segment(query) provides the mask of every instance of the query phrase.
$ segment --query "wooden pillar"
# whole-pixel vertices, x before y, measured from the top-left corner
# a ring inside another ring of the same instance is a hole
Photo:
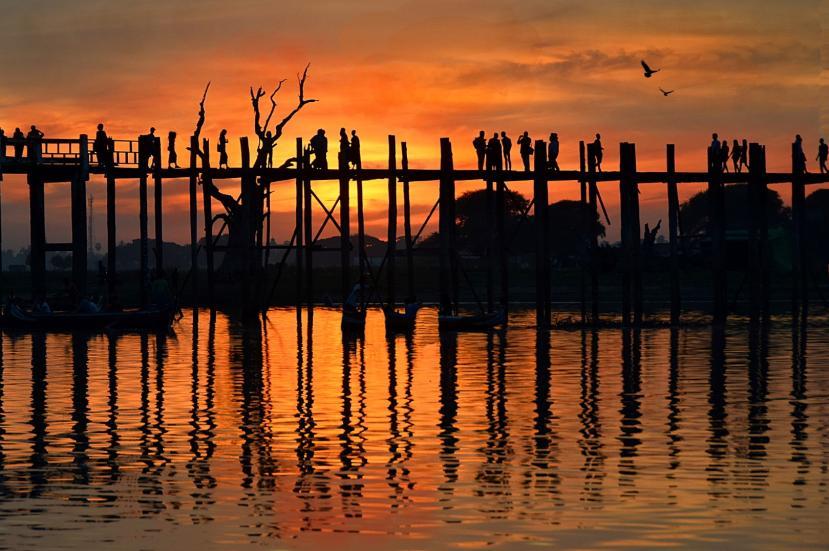
[[[495,292],[494,287],[495,277],[496,251],[495,227],[494,220],[496,219],[495,208],[495,200],[494,183],[491,177],[491,173],[488,170],[487,175],[485,194],[485,199],[486,255],[486,277],[487,307],[489,312],[493,312],[495,307]]]
[[[587,198],[587,185],[585,177],[586,168],[585,145],[584,141],[579,141],[579,166],[580,176],[579,180],[580,188],[580,218],[582,233],[592,227],[592,223],[589,218]],[[581,324],[586,326],[587,320],[586,285],[587,269],[587,263],[584,261],[589,257],[590,251],[585,251],[583,247],[580,252],[581,260],[579,263],[579,292]],[[590,238],[588,236],[588,248]]]
[[[509,259],[506,250],[507,245],[506,226],[506,186],[504,180],[500,179],[496,182],[495,195],[495,220],[496,238],[497,256],[499,264],[499,305],[501,310],[506,314],[509,309]]]
[[[295,182],[295,247],[296,277],[296,303],[299,308],[303,300],[303,292],[304,288],[303,283],[303,181],[306,164],[306,159],[303,148],[302,137],[296,137],[296,150],[297,168]]]
[[[342,151],[338,155],[339,191],[340,237],[340,244],[341,292],[341,300],[344,305],[351,291],[351,248],[350,225],[350,190],[349,159]]]
[[[140,267],[139,288],[140,306],[145,307],[148,302],[149,272],[148,245],[148,197],[147,182],[148,162],[151,151],[148,148],[152,147],[152,143],[148,144],[146,139],[139,137],[139,167],[139,249]]]
[[[261,249],[253,250],[257,242],[257,228],[261,226],[254,221],[256,209],[256,205],[259,200],[256,196],[257,192],[255,178],[250,171],[251,164],[249,143],[247,136],[241,136],[240,140],[241,180],[241,207],[245,212],[244,217],[248,225],[243,229],[246,240],[245,247],[243,251],[242,282],[242,306],[243,316],[250,316],[260,311],[252,302],[257,293],[252,293],[254,284],[251,277],[255,266],[254,258]]]
[[[107,237],[107,294],[110,301],[115,297],[116,291],[116,251],[117,243],[116,220],[116,179],[110,172],[109,167],[107,167],[106,182],[106,215]]]
[[[628,326],[631,322],[631,298],[632,279],[631,275],[632,261],[632,240],[636,237],[631,230],[632,223],[631,218],[629,194],[630,194],[630,173],[627,143],[621,143],[620,148],[620,212],[622,255],[622,326]]]
[[[80,140],[79,157],[81,162],[78,172],[72,177],[71,184],[72,257],[72,271],[74,284],[80,296],[85,296],[87,289],[87,269],[88,253],[87,230],[87,205],[86,182],[89,174],[84,170],[85,160],[88,164],[88,140],[86,135],[81,135]]]
[[[155,163],[153,168],[154,190],[154,219],[155,241],[155,260],[156,276],[158,277],[163,269],[163,198],[162,187],[161,164],[161,142],[160,138],[155,138],[153,143]]]
[[[198,172],[197,162],[198,140],[197,136],[191,136],[190,141],[189,188],[189,215],[190,237],[190,266],[192,286],[192,297],[193,303],[197,305],[199,300],[198,291],[198,232],[197,228],[198,204],[197,200]]]
[[[599,322],[599,287],[598,272],[599,262],[598,237],[595,224],[598,219],[598,192],[597,183],[595,177],[596,170],[595,153],[593,144],[587,144],[587,165],[589,177],[589,181],[588,186],[589,190],[590,240],[589,244],[590,248],[590,262],[591,302],[591,323],[596,326]]]
[[[209,140],[203,138],[202,143],[202,190],[205,246],[208,296],[208,303],[211,309],[214,307],[214,264],[213,231],[212,199],[208,189],[213,185],[212,178],[210,171],[210,149]]]
[[[404,231],[406,250],[407,272],[407,301],[412,302],[416,301],[414,265],[411,223],[411,215],[410,192],[408,176],[408,166],[407,143],[402,141],[401,146],[401,164],[403,176],[403,192],[404,214]]]
[[[364,213],[363,190],[363,182],[360,172],[362,168],[360,155],[357,158],[357,179],[356,183],[357,199],[358,234],[359,282],[361,289],[364,289],[366,284],[365,278],[367,269],[365,264],[369,261],[365,255],[366,250],[365,239],[365,224]],[[367,296],[363,295],[363,300],[367,300]]]
[[[389,134],[388,139],[389,154],[388,167],[389,171],[388,186],[388,211],[387,234],[388,248],[387,271],[387,308],[393,310],[396,305],[396,269],[395,271],[396,259],[397,223],[397,189],[396,166],[396,141],[395,136]]]
[[[766,189],[764,169],[763,149],[758,143],[750,143],[749,148],[749,172],[747,200],[749,212],[748,220],[749,256],[747,270],[747,276],[749,283],[750,317],[752,321],[757,321],[761,316],[765,299],[763,292],[763,258],[765,254],[764,245],[761,245],[764,224],[766,213]]]
[[[716,154],[709,147],[708,154],[708,182],[709,216],[708,233],[711,240],[712,268],[712,320],[715,325],[723,325],[726,320],[726,309],[727,295],[725,261],[725,211],[721,164]]]
[[[666,148],[666,155],[668,179],[667,183],[668,215],[670,258],[670,279],[671,325],[679,325],[681,309],[681,293],[679,275],[678,244],[679,234],[678,236],[679,205],[677,183],[675,177],[675,144],[668,144]]]
[[[546,147],[542,140],[537,140],[535,144],[534,167],[534,207],[536,252],[536,315],[537,327],[544,329],[549,328],[551,321],[550,288],[550,276],[549,225],[547,168]]]
[[[792,245],[792,311],[793,321],[797,320],[797,315],[802,315],[805,320],[808,312],[808,260],[806,246],[805,184],[804,179],[805,166],[800,158],[802,151],[799,144],[793,142],[792,147]]]
[[[313,276],[313,267],[312,252],[314,244],[313,227],[312,196],[311,192],[312,188],[311,170],[306,168],[304,171],[303,194],[304,202],[304,210],[305,250],[305,276],[306,300],[308,308],[312,308],[314,301]]]
[[[634,324],[641,325],[643,317],[643,292],[641,246],[641,230],[639,204],[639,194],[635,143],[628,144],[629,194],[631,220],[632,246],[632,294],[634,313]]]
[[[456,313],[457,295],[457,263],[455,257],[455,184],[453,172],[453,161],[451,144],[449,138],[441,138],[440,143],[439,221],[440,275],[440,313],[446,315]]]
[[[46,242],[45,219],[45,201],[44,184],[37,164],[32,164],[27,175],[29,190],[30,222],[30,263],[32,282],[32,296],[37,297],[43,297],[46,291],[45,272],[45,248]]]

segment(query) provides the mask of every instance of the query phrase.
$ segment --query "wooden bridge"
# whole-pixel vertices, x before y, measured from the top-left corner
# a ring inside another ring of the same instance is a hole
[[[674,145],[667,145],[665,172],[638,172],[634,143],[620,143],[619,171],[599,172],[595,166],[593,144],[579,143],[580,170],[553,171],[548,168],[545,141],[535,141],[534,169],[527,171],[483,171],[454,168],[450,139],[440,139],[440,169],[409,169],[406,142],[401,142],[399,168],[395,136],[389,136],[388,167],[379,169],[352,168],[341,159],[338,169],[315,170],[300,137],[296,141],[296,168],[251,168],[249,139],[241,137],[242,166],[221,169],[210,166],[208,140],[201,141],[204,155],[199,166],[197,137],[190,140],[190,162],[187,168],[161,168],[161,139],[109,140],[105,159],[98,159],[85,134],[76,139],[43,139],[33,143],[6,138],[0,145],[0,174],[25,174],[29,187],[32,296],[45,295],[46,252],[71,251],[74,283],[81,294],[87,289],[87,233],[86,184],[91,174],[101,174],[106,180],[107,292],[116,294],[116,190],[118,179],[139,180],[140,302],[147,305],[150,276],[148,217],[148,178],[154,179],[155,270],[163,270],[164,180],[188,179],[191,270],[185,281],[205,304],[214,305],[214,254],[224,248],[218,244],[227,220],[213,214],[214,200],[208,193],[204,181],[252,179],[267,189],[264,222],[257,230],[256,249],[267,260],[272,249],[283,251],[274,280],[263,287],[267,290],[257,298],[264,308],[270,302],[289,252],[296,253],[297,300],[313,303],[312,271],[321,233],[330,222],[339,231],[343,301],[351,289],[351,181],[355,182],[361,283],[368,276],[376,287],[384,270],[389,282],[394,282],[397,256],[405,256],[409,296],[415,296],[413,248],[437,210],[439,232],[440,300],[443,311],[456,311],[459,297],[459,254],[455,245],[455,183],[459,181],[485,181],[492,253],[487,262],[487,304],[490,310],[509,307],[507,236],[504,232],[505,198],[508,182],[533,181],[533,195],[524,217],[532,208],[535,219],[535,302],[539,327],[551,324],[551,288],[548,195],[549,183],[578,182],[584,211],[597,217],[600,200],[598,183],[619,181],[623,259],[621,288],[623,324],[641,324],[643,313],[642,262],[640,247],[639,184],[665,184],[669,220],[671,321],[680,321],[681,299],[678,253],[679,232],[677,184],[707,182],[709,199],[708,233],[712,246],[711,279],[713,303],[711,314],[715,323],[725,322],[727,309],[724,185],[734,183],[748,183],[749,255],[747,270],[752,314],[767,314],[769,290],[767,249],[768,229],[764,200],[768,184],[792,185],[793,245],[793,311],[805,311],[808,303],[805,236],[805,186],[829,182],[829,175],[807,174],[798,165],[793,143],[791,173],[767,173],[764,146],[753,142],[749,147],[749,172],[724,174],[710,158],[702,172],[676,172]],[[376,274],[367,263],[364,244],[363,183],[378,180],[387,182],[388,208],[387,252]],[[53,182],[71,182],[71,241],[63,243],[46,242],[44,185]],[[270,184],[287,180],[295,183],[295,229],[288,245],[270,245]],[[598,235],[585,236],[589,246],[588,261],[583,264],[580,290],[582,323],[599,323]],[[417,232],[413,232],[410,202],[410,184],[437,182],[438,198]],[[339,198],[329,207],[314,191],[314,181],[339,181]],[[203,240],[207,262],[206,289],[200,289],[199,270],[200,236]],[[402,203],[405,254],[398,253],[398,203]],[[395,284],[388,284],[385,305],[395,307]],[[199,198],[205,225],[198,229]],[[314,220],[314,210],[322,213],[322,220]],[[402,185],[402,202],[398,199],[398,184]]]

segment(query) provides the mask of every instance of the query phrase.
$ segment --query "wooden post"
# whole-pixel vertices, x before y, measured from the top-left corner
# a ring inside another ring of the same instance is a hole
[[[586,231],[591,228],[593,223],[589,219],[588,213],[587,192],[587,185],[585,177],[586,168],[585,145],[584,141],[579,141],[579,170],[581,175],[579,180],[580,188],[580,219],[582,231]],[[585,260],[589,254],[589,250],[585,251],[583,247],[580,252],[581,260],[579,264],[579,292],[580,306],[581,324],[586,326],[587,320],[586,287],[586,264]]]
[[[350,189],[349,160],[346,154],[342,152],[338,153],[339,192],[340,235],[341,277],[341,299],[344,305],[350,293],[351,287],[351,249],[350,226]]]
[[[749,148],[749,172],[747,200],[749,212],[748,220],[749,256],[747,270],[747,277],[749,281],[750,319],[754,321],[758,320],[762,312],[763,296],[762,275],[763,265],[762,260],[764,252],[760,245],[761,237],[761,226],[766,214],[765,203],[765,186],[763,170],[764,164],[762,157],[763,153],[762,147],[756,143],[750,143]]]
[[[148,302],[149,275],[148,270],[148,211],[147,182],[148,162],[151,151],[147,149],[153,145],[147,143],[146,139],[139,137],[139,228],[139,246],[140,268],[139,288],[140,306],[145,307]]]
[[[212,229],[213,225],[212,204],[212,200],[208,187],[213,185],[210,170],[210,151],[209,140],[203,138],[202,143],[202,189],[205,245],[208,295],[208,302],[211,309],[214,307],[214,263],[213,234]]]
[[[117,244],[116,221],[116,179],[110,172],[109,167],[107,167],[106,182],[106,193],[107,197],[106,204],[107,246],[107,296],[110,301],[115,297],[116,291],[116,251]]]
[[[708,181],[709,217],[708,233],[712,244],[712,297],[713,303],[712,316],[714,325],[723,325],[726,320],[726,305],[727,297],[725,263],[725,213],[721,163],[717,154],[709,148],[708,153]]]
[[[632,240],[630,203],[629,197],[630,191],[630,185],[629,150],[626,143],[621,143],[620,148],[620,210],[622,257],[622,326],[629,326],[631,322],[631,290],[632,280],[631,276],[632,258]]]
[[[358,247],[359,251],[358,255],[359,261],[359,283],[361,289],[365,289],[366,264],[368,260],[365,255],[366,251],[365,246],[365,229],[362,176],[359,174],[362,168],[361,163],[361,157],[357,156],[357,170],[358,174],[356,183],[357,195],[358,238]],[[366,300],[368,296],[364,295],[362,300]]]
[[[499,301],[500,309],[506,314],[509,309],[509,259],[506,250],[507,245],[506,226],[506,186],[501,176],[496,184],[495,193],[495,219],[497,255],[499,264],[499,278],[500,294]]]
[[[491,175],[488,171],[487,176],[485,194],[486,257],[486,277],[487,307],[489,312],[494,312],[495,298],[494,284],[495,278],[495,242],[494,221],[496,217],[495,212],[495,194]]]
[[[595,224],[598,219],[598,192],[597,183],[595,179],[596,168],[595,153],[593,144],[587,144],[587,162],[589,179],[590,229],[590,269],[591,291],[591,322],[595,327],[599,322],[599,291],[598,270],[599,264],[598,235],[596,231]]]
[[[551,318],[550,291],[550,267],[549,246],[548,195],[546,144],[541,140],[536,140],[535,145],[534,168],[534,208],[536,243],[536,319],[538,328],[545,329],[550,328]]]
[[[88,163],[88,139],[86,135],[81,135],[79,152],[81,163],[78,171],[73,177],[71,183],[71,209],[72,231],[72,268],[74,284],[80,296],[85,296],[87,288],[87,266],[88,254],[87,231],[87,205],[86,182],[89,174],[84,169],[84,158]]]
[[[190,240],[190,256],[192,291],[192,296],[194,304],[198,304],[198,237],[197,222],[198,210],[197,195],[198,177],[197,162],[198,140],[197,136],[191,136],[190,141],[189,210]]]
[[[388,248],[387,271],[387,308],[393,311],[396,305],[396,295],[395,291],[396,281],[396,272],[395,268],[396,260],[397,222],[397,190],[396,167],[396,140],[394,135],[388,135],[389,158],[388,165],[389,170],[388,187],[388,215],[387,232]]]
[[[631,239],[633,268],[632,277],[632,293],[634,312],[634,322],[638,327],[643,321],[643,292],[641,246],[641,230],[639,204],[639,191],[637,177],[636,149],[634,143],[629,143],[628,148],[629,192],[631,223],[631,233],[633,238]]]
[[[306,301],[309,309],[313,307],[314,298],[313,283],[313,268],[312,253],[314,242],[313,228],[312,195],[311,178],[310,169],[306,168],[304,171],[303,193],[304,203],[304,210],[305,248],[305,275]]]
[[[808,260],[805,243],[806,236],[805,189],[804,179],[805,165],[801,158],[802,152],[801,145],[796,142],[792,144],[792,238],[792,312],[793,322],[797,321],[798,315],[802,315],[805,320],[808,313],[808,280],[807,275]]]
[[[456,253],[454,248],[455,218],[455,184],[453,176],[453,162],[451,144],[449,138],[440,138],[440,160],[439,207],[440,281],[440,314],[449,315],[456,313],[457,293],[457,263],[454,257]]]
[[[45,202],[44,183],[41,177],[39,167],[34,163],[27,174],[29,189],[30,219],[30,264],[32,280],[32,293],[34,297],[43,297],[46,291],[45,274],[45,247],[46,243],[45,220]]]
[[[296,137],[296,148],[297,168],[295,182],[295,234],[296,290],[296,299],[297,307],[300,308],[303,300],[303,196],[303,182],[305,167],[306,166],[302,140],[302,137]]]
[[[254,247],[257,243],[256,236],[258,224],[254,222],[256,208],[254,204],[258,203],[255,177],[250,172],[251,165],[249,144],[247,136],[240,136],[241,181],[241,207],[248,225],[244,229],[246,241],[243,253],[242,280],[242,306],[243,316],[249,316],[259,311],[251,301],[257,294],[252,292],[253,282],[251,278],[254,267]]]
[[[155,260],[156,276],[158,277],[163,269],[163,199],[162,188],[161,165],[161,142],[160,138],[155,138],[153,143],[155,163],[153,168],[154,190],[154,217],[155,239]]]
[[[415,302],[416,298],[414,278],[414,263],[412,242],[411,219],[410,193],[408,175],[408,166],[407,143],[402,141],[401,146],[401,162],[403,177],[404,226],[404,232],[406,248],[407,272],[407,301]]]
[[[671,318],[671,325],[679,325],[681,309],[681,293],[679,275],[678,246],[678,235],[679,205],[677,185],[675,178],[675,144],[668,144],[666,148],[666,154],[668,178],[667,184],[668,206],[669,235],[671,280],[670,284]]]

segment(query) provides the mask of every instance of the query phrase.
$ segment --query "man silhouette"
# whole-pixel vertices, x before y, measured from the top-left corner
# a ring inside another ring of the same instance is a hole
[[[351,130],[350,156],[350,160],[352,164],[355,169],[361,168],[361,157],[360,140],[355,130]]]
[[[603,158],[603,147],[601,143],[601,135],[597,133],[595,139],[593,143],[594,147],[594,158],[597,172],[602,172],[601,166]]]
[[[720,155],[720,150],[721,146],[718,137],[718,133],[712,133],[712,141],[709,147],[709,159],[710,169],[715,170],[719,168],[721,172]]]
[[[793,153],[794,155],[795,167],[797,172],[808,173],[806,166],[806,157],[803,148],[802,137],[797,133],[794,144],[795,148]]]
[[[14,141],[14,155],[16,163],[22,160],[23,151],[25,143],[25,137],[23,133],[18,126],[13,133],[12,138]]]
[[[557,133],[551,133],[549,138],[548,151],[548,168],[554,171],[560,171],[560,169],[557,160],[560,150],[560,146]]]
[[[229,158],[228,160],[227,147],[228,141],[226,129],[222,129],[218,138],[217,149],[218,154],[219,152],[219,160],[218,169],[228,168]],[[263,142],[263,147],[265,147],[264,140]],[[267,155],[267,149],[266,152]]]
[[[731,158],[734,172],[736,173],[741,172],[739,162],[741,155],[741,147],[737,139],[734,138],[731,151]]]
[[[478,136],[473,140],[472,144],[475,149],[477,157],[477,163],[479,171],[483,170],[486,153],[487,146],[487,142],[485,137],[485,133],[482,129]]]
[[[815,159],[819,161],[820,174],[829,173],[829,168],[827,168],[827,158],[829,158],[829,145],[826,144],[824,138],[820,138],[819,143],[817,159]]]
[[[729,152],[729,147],[727,142],[728,141],[724,139],[721,144],[720,153],[720,161],[722,168],[723,172],[729,172],[728,166]]]
[[[339,166],[347,169],[349,165],[351,157],[350,152],[350,143],[348,135],[345,128],[341,128],[339,135],[340,137]]]
[[[528,134],[528,131],[524,131],[522,135],[518,138],[519,150],[522,160],[525,172],[530,172],[530,157],[533,153],[532,141]]]
[[[505,168],[507,170],[512,170],[511,159],[511,153],[512,143],[511,139],[507,136],[505,131],[501,131],[501,140],[503,152]]]
[[[35,162],[41,160],[41,153],[42,141],[44,134],[35,125],[31,125],[30,130],[26,136],[26,140],[28,149],[28,156],[30,161]]]
[[[93,149],[99,166],[105,166],[107,163],[107,153],[108,137],[104,129],[104,125],[100,122],[97,126],[97,130],[93,144]]]
[[[740,154],[739,165],[740,173],[744,167],[745,168],[748,169],[748,143],[746,139],[742,139],[742,144],[740,148]]]
[[[318,129],[317,134],[310,139],[309,143],[312,151],[315,157],[311,167],[321,170],[327,170],[328,168],[327,156],[328,146],[328,140],[323,129]]]
[[[180,168],[177,162],[176,142],[177,134],[175,131],[169,131],[168,136],[168,143],[167,147],[168,155],[168,168]]]
[[[486,156],[486,165],[487,171],[492,171],[499,172],[503,169],[502,160],[502,146],[496,131],[493,136],[487,143]]]

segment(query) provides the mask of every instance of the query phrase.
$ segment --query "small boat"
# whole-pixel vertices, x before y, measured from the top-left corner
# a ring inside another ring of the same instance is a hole
[[[366,311],[357,309],[344,308],[341,323],[341,329],[346,332],[359,333],[363,331],[365,327]]]
[[[471,315],[438,315],[438,321],[439,329],[443,330],[458,331],[466,331],[485,330],[506,324],[506,313],[502,310],[488,313]]]
[[[417,313],[421,306],[419,303],[410,303],[405,306],[403,313],[392,309],[384,309],[385,319],[385,326],[388,331],[399,331],[401,332],[410,331],[414,328],[416,319]]]
[[[41,313],[24,310],[15,305],[5,307],[0,318],[0,323],[3,327],[16,330],[37,331],[109,330],[150,329],[161,330],[168,329],[172,324],[176,309],[170,308],[130,309],[118,311],[84,312],[63,312]]]

